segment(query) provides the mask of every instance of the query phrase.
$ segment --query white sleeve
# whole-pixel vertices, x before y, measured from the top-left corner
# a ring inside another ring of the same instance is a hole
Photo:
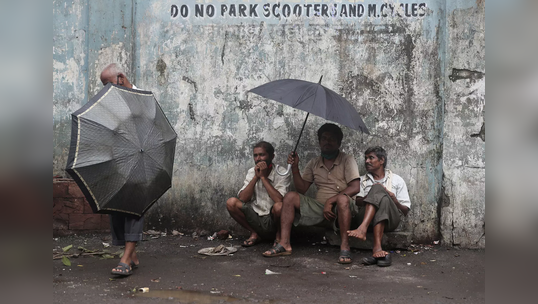
[[[247,173],[246,178],[245,178],[243,187],[240,189],[237,195],[238,196],[248,185],[252,180],[253,179],[255,174],[254,171],[254,167],[250,169],[249,169]]]
[[[401,204],[409,208],[410,208],[411,204],[409,195],[407,187],[405,182],[400,176],[393,174],[393,187],[395,188],[395,192],[396,198],[400,204]],[[397,185],[396,187],[394,186]]]

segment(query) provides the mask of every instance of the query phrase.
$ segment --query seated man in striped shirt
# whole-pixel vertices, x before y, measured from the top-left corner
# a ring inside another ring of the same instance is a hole
[[[356,199],[356,203],[359,207],[359,213],[358,218],[363,220],[357,229],[348,231],[348,236],[366,240],[367,227],[373,227],[374,240],[373,251],[373,256],[362,259],[362,263],[368,265],[391,266],[391,257],[389,253],[382,250],[381,243],[382,237],[384,232],[394,231],[398,226],[400,222],[400,214],[406,216],[409,211],[411,203],[405,181],[399,176],[386,169],[387,161],[387,152],[380,146],[368,148],[365,153],[365,166],[368,173],[360,178],[360,191]]]

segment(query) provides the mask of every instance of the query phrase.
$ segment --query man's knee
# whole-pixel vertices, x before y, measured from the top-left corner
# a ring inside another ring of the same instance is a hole
[[[274,204],[272,208],[272,214],[275,216],[280,217],[282,208],[282,202],[278,202]]]
[[[349,197],[345,195],[341,194],[339,195],[338,195],[336,203],[337,203],[337,207],[342,210],[344,209],[348,209],[349,207]]]
[[[296,192],[287,192],[283,199],[283,204],[293,204],[300,201],[300,197],[298,193]]]
[[[228,199],[226,203],[226,206],[229,211],[239,208],[239,206],[241,203],[241,201],[235,197],[232,197]]]

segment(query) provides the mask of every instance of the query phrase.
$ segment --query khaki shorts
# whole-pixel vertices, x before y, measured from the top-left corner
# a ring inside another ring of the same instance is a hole
[[[273,220],[271,214],[263,216],[259,216],[253,209],[252,205],[248,203],[243,203],[241,210],[245,215],[247,222],[262,239],[274,240],[276,233],[276,227]]]
[[[337,218],[333,221],[329,221],[325,219],[323,214],[324,204],[320,202],[315,199],[300,194],[300,212],[296,212],[294,222],[294,226],[316,226],[330,228],[337,230]],[[346,195],[349,200],[349,205],[352,217],[352,219],[358,215],[358,208],[356,204],[354,199]],[[332,210],[338,218],[337,209],[335,204],[332,209]]]

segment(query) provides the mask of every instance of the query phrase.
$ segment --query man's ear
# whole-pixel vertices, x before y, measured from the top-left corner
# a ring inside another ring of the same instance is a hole
[[[119,73],[117,76],[117,83],[118,85],[122,85],[122,87],[125,83],[125,75],[123,73]]]

